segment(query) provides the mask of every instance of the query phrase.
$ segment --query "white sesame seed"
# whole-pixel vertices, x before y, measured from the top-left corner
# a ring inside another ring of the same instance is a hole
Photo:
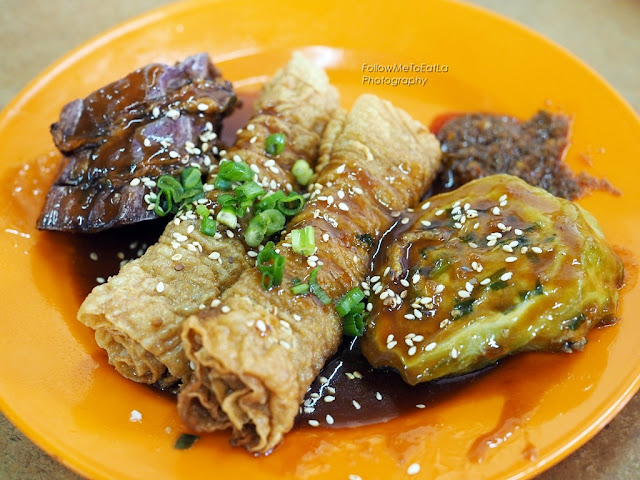
[[[93,261],[97,261],[98,259],[99,258],[97,253],[96,252],[92,252],[89,254],[89,258]]]
[[[104,277],[96,277],[96,282],[100,284],[105,283],[105,281],[106,281]]]
[[[514,251],[512,247],[508,245],[503,245],[502,248],[505,251],[509,253],[513,253],[513,251]]]
[[[515,234],[519,236],[523,235],[523,231],[521,229],[517,229],[517,227],[514,231]]]
[[[352,403],[356,410],[357,410],[361,409],[361,405],[355,400],[353,400]]]
[[[450,354],[451,358],[456,359],[458,356],[458,352],[456,348],[455,347],[451,350]]]
[[[141,423],[142,419],[143,418],[141,413],[140,412],[136,410],[132,410],[130,413],[129,421],[132,422],[136,422]]]
[[[505,262],[510,263],[512,263],[516,261],[518,257],[512,256],[509,257],[505,258]]]
[[[466,282],[465,287],[465,288],[470,294],[473,291],[474,287],[470,282]]]
[[[336,170],[337,173],[340,174],[344,173],[346,166],[345,164],[341,164]]]
[[[535,247],[531,247],[531,250],[535,253],[540,254],[542,253],[542,249],[540,247],[534,246]]]
[[[413,341],[416,342],[420,342],[424,340],[424,337],[421,335],[416,335],[413,337]]]
[[[182,254],[178,253],[175,253],[171,258],[171,260],[176,261],[178,261],[182,259]]]
[[[500,208],[496,206],[491,209],[491,212],[495,215],[500,215]]]
[[[437,294],[442,293],[444,291],[445,287],[443,284],[438,284],[435,290],[436,295]]]
[[[513,273],[511,272],[507,272],[502,275],[501,274],[500,280],[504,281],[508,281],[509,280],[513,277]]]
[[[400,223],[404,225],[405,225],[411,220],[407,217],[404,217],[401,221]]]
[[[437,216],[439,216],[443,214],[444,212],[444,210],[442,209],[440,209],[436,211],[435,214]]]
[[[221,307],[221,312],[227,314],[225,313],[229,313],[231,310],[231,308],[230,307],[225,305]]]
[[[131,180],[130,183],[131,186],[136,186],[140,184],[140,180],[139,178],[135,178]]]
[[[473,229],[478,229],[480,227],[480,223],[478,222],[476,222],[473,227]]]
[[[324,376],[320,376],[318,380],[323,385],[325,385],[329,383],[329,379],[328,378]]]
[[[416,404],[416,408],[423,409],[427,407],[423,404]]]
[[[349,211],[349,209],[348,205],[343,202],[341,202],[338,204],[338,208],[343,211]]]
[[[505,207],[508,203],[507,201],[503,201],[499,203],[500,208],[501,207]]]
[[[210,305],[211,305],[212,308],[214,308],[218,307],[221,303],[222,302],[218,299],[213,299]]]
[[[390,334],[387,336],[386,343],[390,343],[394,338],[394,334]]]
[[[313,427],[317,427],[319,426],[319,422],[317,420],[311,419],[309,421],[308,419],[308,424]]]
[[[429,208],[430,206],[430,202],[428,201],[426,202],[421,206],[421,210],[425,210]]]
[[[408,475],[414,475],[420,472],[420,465],[417,463],[413,463],[408,467],[407,472]]]
[[[393,340],[395,341],[389,342],[387,344],[387,349],[391,350],[392,349],[397,345],[397,341]]]
[[[326,416],[326,420],[327,424],[332,425],[334,422],[334,420],[332,416],[328,414]]]
[[[261,320],[256,321],[256,327],[262,332],[266,332],[267,328],[265,323],[264,321],[260,319]]]
[[[383,276],[385,276],[389,274],[391,270],[390,266],[387,266],[384,271],[383,274]]]
[[[156,286],[156,290],[158,293],[162,293],[163,292],[165,287],[164,286],[163,282],[159,282]]]
[[[415,316],[412,314],[406,314],[405,313],[404,318],[410,320],[415,320]]]
[[[482,285],[486,285],[490,283],[491,281],[491,279],[490,278],[486,278],[479,283]]]
[[[405,287],[409,287],[410,285],[410,284],[407,280],[403,279],[400,280],[401,285]]]
[[[376,392],[375,396],[378,401],[381,401],[383,398],[382,394],[380,392]]]
[[[458,293],[458,297],[459,296],[462,298],[468,298],[470,297],[470,293],[468,291],[464,290],[460,290]]]
[[[408,350],[408,355],[411,356],[415,355],[416,351],[417,351],[417,347],[415,346],[411,346]]]
[[[208,105],[204,103],[199,103],[197,106],[197,108],[198,110],[203,112],[208,110]]]
[[[424,347],[424,350],[427,351],[432,351],[436,346],[436,342],[432,342],[430,343]]]
[[[335,397],[330,395],[326,395],[328,396],[324,396],[323,400],[328,403],[330,403],[334,401],[335,399]]]

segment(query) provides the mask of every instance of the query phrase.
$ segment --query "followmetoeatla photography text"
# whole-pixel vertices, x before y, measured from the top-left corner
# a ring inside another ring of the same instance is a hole
[[[427,84],[431,75],[447,73],[449,70],[449,66],[445,64],[435,63],[395,63],[391,64],[373,63],[362,63],[362,85],[375,86],[385,85],[394,87],[401,86],[418,86],[425,87]]]

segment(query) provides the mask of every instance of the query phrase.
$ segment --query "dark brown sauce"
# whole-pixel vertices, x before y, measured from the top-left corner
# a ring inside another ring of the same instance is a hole
[[[389,369],[374,369],[361,354],[359,339],[345,338],[338,352],[326,364],[307,392],[301,411],[296,420],[296,427],[309,426],[309,420],[316,420],[320,425],[330,427],[351,427],[385,422],[399,416],[404,413],[429,407],[471,385],[491,367],[469,374],[411,386],[403,381],[396,371]]]

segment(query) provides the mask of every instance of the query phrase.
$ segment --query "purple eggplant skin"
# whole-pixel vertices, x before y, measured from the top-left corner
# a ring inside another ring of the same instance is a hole
[[[37,223],[38,229],[82,233],[94,233],[121,226],[159,218],[144,197],[153,190],[154,182],[162,175],[177,175],[186,166],[198,165],[205,176],[214,159],[211,155],[220,146],[218,138],[223,118],[233,110],[237,98],[230,82],[224,80],[205,52],[191,56],[174,66],[162,64],[147,65],[81,99],[72,101],[63,107],[58,122],[52,125],[51,132],[55,145],[63,155],[56,178],[49,192]]]

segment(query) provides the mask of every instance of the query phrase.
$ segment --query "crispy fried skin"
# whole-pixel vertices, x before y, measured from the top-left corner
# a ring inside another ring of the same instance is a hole
[[[427,210],[417,209],[412,222],[391,235],[392,240],[373,275],[390,270],[381,280],[383,290],[390,289],[396,294],[385,299],[375,298],[369,323],[362,345],[363,354],[375,366],[393,366],[410,385],[477,370],[507,355],[524,351],[578,351],[586,344],[586,334],[602,321],[613,322],[624,272],[623,264],[607,243],[595,219],[579,206],[508,175],[495,175],[471,182],[452,192],[431,197]],[[394,301],[403,291],[407,293],[402,302]]]
[[[156,245],[151,246],[142,257],[125,265],[118,275],[93,290],[78,311],[78,320],[96,330],[96,341],[109,353],[109,361],[123,376],[139,382],[171,384],[188,374],[190,370],[179,339],[180,326],[187,317],[220,296],[252,263],[242,238],[241,230],[248,220],[246,215],[230,239],[219,225],[222,236],[211,237],[200,233],[200,219],[186,217],[178,224],[171,221]],[[317,160],[321,136],[332,114],[338,107],[338,96],[324,72],[297,53],[292,60],[265,85],[255,106],[250,129],[243,129],[226,157],[232,159],[237,155],[247,163],[258,168],[258,180],[269,190],[284,190],[291,187],[299,188],[289,168],[301,157],[314,166]],[[285,150],[275,158],[276,166],[264,167],[270,158],[265,155],[265,139],[269,134],[283,132],[287,139]],[[215,208],[218,191],[208,193],[209,208]],[[213,252],[220,253],[219,258],[213,259],[208,256]],[[182,235],[189,237],[184,241],[179,241]]]
[[[283,283],[266,292],[261,285],[261,277],[256,267],[246,271],[234,285],[223,294],[221,307],[205,309],[185,322],[182,337],[186,355],[195,365],[195,373],[179,395],[178,407],[181,417],[190,428],[203,432],[229,427],[233,429],[232,443],[243,445],[251,452],[266,453],[278,445],[292,426],[305,392],[329,356],[335,352],[342,338],[341,320],[332,304],[324,306],[314,294],[294,296],[289,289],[294,278],[307,280],[312,269],[306,257],[292,252],[288,234],[277,248],[286,260]],[[439,144],[426,128],[389,103],[368,94],[358,99],[335,138],[329,162],[320,175],[311,198],[301,213],[292,220],[289,229],[314,226],[318,263],[322,264],[317,281],[334,302],[364,279],[373,251],[357,237],[367,233],[377,240],[393,222],[392,212],[410,207],[426,192],[438,169],[440,158]]]

